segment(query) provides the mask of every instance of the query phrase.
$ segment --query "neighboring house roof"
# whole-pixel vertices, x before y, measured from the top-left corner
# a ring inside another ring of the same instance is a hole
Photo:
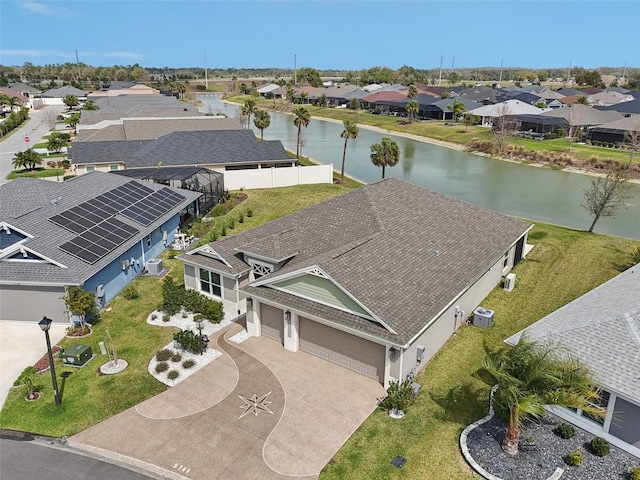
[[[154,139],[176,131],[232,130],[237,130],[239,126],[238,119],[213,116],[198,116],[196,117],[154,118],[125,118],[121,119],[120,125],[114,125],[99,129],[80,129],[74,143],[88,141],[131,140],[145,140]]]
[[[277,161],[292,162],[280,141],[259,141],[251,130],[232,130],[182,131],[170,133],[156,139],[146,140],[82,142],[73,144],[70,150],[69,157],[74,165],[124,162],[127,168],[153,167],[161,163],[166,166],[227,164],[238,163],[253,163]]]
[[[260,94],[270,93],[279,88],[281,86],[273,83],[271,83],[262,86],[257,89],[257,92]]]
[[[605,388],[614,390],[636,401],[640,400],[640,304],[637,299],[640,288],[640,265],[636,265],[507,339],[507,343],[515,345],[523,334],[530,340],[538,342],[553,342],[568,348],[590,367],[597,382]]]
[[[588,87],[581,89],[581,93],[582,92],[590,96],[603,92],[604,90],[599,88],[591,87]]]
[[[623,117],[619,113],[612,111],[601,111],[585,105],[579,104],[573,104],[573,105],[545,112],[539,115],[543,116],[563,118],[571,125],[574,126],[578,125],[582,126],[599,125],[609,123],[618,120]]]
[[[627,89],[620,87],[609,87],[604,90],[607,91],[608,91],[620,93],[627,93],[631,92]]]
[[[518,100],[507,100],[507,101],[492,105],[488,105],[470,110],[467,113],[483,117],[499,117],[507,115],[539,114],[545,111],[528,103],[525,103]]]
[[[483,105],[466,97],[448,97],[450,98],[441,99],[434,102],[426,106],[426,110],[438,110],[444,112],[451,112],[456,101],[461,102],[465,107],[469,111],[479,107]]]
[[[87,97],[88,92],[84,91],[72,86],[67,85],[62,87],[51,89],[44,92],[40,95],[44,98],[63,98],[67,95],[75,95],[79,97]]]
[[[180,257],[183,261],[236,275],[249,270],[249,265],[243,261],[243,254],[282,261],[284,265],[281,269],[260,278],[241,290],[247,294],[294,307],[301,315],[310,314],[399,345],[406,345],[422,329],[498,261],[532,227],[528,223],[394,178],[390,178],[363,187],[248,231],[208,244],[208,254],[196,250]],[[344,291],[372,315],[372,320],[291,294],[277,287],[277,283],[308,271],[327,278]]]
[[[566,96],[560,93],[549,89],[546,89],[536,93],[540,96],[540,97],[545,99],[552,100],[558,100],[565,97]]]
[[[591,129],[590,131],[594,132],[607,133],[616,133],[623,134],[628,131],[630,132],[633,131],[640,132],[640,115],[632,115],[632,116],[623,118],[619,120],[598,126]]]
[[[391,101],[395,102],[405,100],[407,97],[406,92],[401,92],[394,90],[387,90],[381,91],[379,90],[374,93],[364,97],[361,99],[365,102],[374,104],[380,102],[387,102]]]
[[[640,98],[636,98],[636,99],[628,102],[624,102],[608,106],[595,106],[594,109],[601,111],[613,111],[617,112],[621,114],[640,114]]]
[[[80,120],[80,125],[95,125],[102,121],[107,121],[120,120],[121,118],[142,117],[159,117],[196,116],[200,114],[193,105],[179,102],[175,97],[159,95],[123,95],[112,97],[96,97],[95,102],[100,110],[84,110]]]
[[[60,183],[40,179],[22,178],[0,185],[0,220],[9,230],[26,234],[25,241],[13,247],[23,247],[14,254],[11,246],[1,250],[0,271],[0,283],[10,284],[23,283],[49,285],[53,284],[76,285],[81,284],[125,253],[134,245],[151,232],[162,225],[201,195],[197,192],[173,188],[147,182],[133,181],[125,177],[98,172],[94,172]],[[144,226],[120,214],[114,216],[118,221],[135,228],[137,233],[94,263],[90,264],[60,249],[61,245],[73,239],[78,235],[48,220],[52,217],[124,185],[131,182],[158,192],[166,187],[185,198],[164,214],[154,218],[150,225]],[[44,261],[9,261],[6,256],[17,255],[29,256]]]
[[[6,88],[0,88],[0,93],[2,93],[12,98],[17,98],[22,102],[28,101],[30,99],[29,98],[14,90]]]
[[[574,95],[579,94],[577,95],[587,96],[587,94],[585,94],[580,90],[573,88],[562,88],[564,89],[557,90],[557,93],[561,94],[566,97],[567,96]]]
[[[496,96],[497,92],[493,88],[483,85],[478,86],[470,88],[463,90],[458,93],[460,97],[464,97],[473,101],[480,103],[488,102],[489,103],[496,103]]]
[[[41,92],[40,90],[27,84],[19,82],[15,82],[17,83],[10,83],[9,88],[15,91],[21,92],[25,92],[31,94],[40,94]]]
[[[526,104],[534,105],[542,100],[546,105],[546,100],[534,93],[525,92],[512,96],[511,99],[520,101]]]
[[[601,105],[612,105],[620,103],[634,100],[633,96],[627,93],[626,94],[615,92],[610,92],[604,91],[590,96],[594,101]]]
[[[597,103],[593,100],[592,100],[590,96],[583,94],[575,94],[567,96],[566,96],[558,100],[563,103],[566,104],[573,104],[580,103],[582,98],[586,98],[587,102],[590,104]]]

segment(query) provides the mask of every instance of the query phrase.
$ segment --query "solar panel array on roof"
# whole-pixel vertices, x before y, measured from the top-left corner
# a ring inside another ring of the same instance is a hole
[[[91,264],[94,263],[114,249],[139,232],[136,228],[126,224],[119,220],[114,218],[109,218],[100,224],[93,227],[70,241],[63,244],[58,248],[74,256]]]
[[[139,232],[135,227],[128,225],[113,217],[120,213],[143,225],[147,226],[187,198],[167,188],[162,188],[159,192],[134,181],[125,184],[49,218],[50,221],[79,236],[59,246],[60,249],[84,261],[93,264]]]
[[[145,226],[150,225],[155,219],[164,214],[183,201],[185,197],[167,188],[163,188],[119,213]]]

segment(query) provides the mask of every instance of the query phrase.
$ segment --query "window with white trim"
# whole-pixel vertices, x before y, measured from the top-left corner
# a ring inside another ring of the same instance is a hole
[[[206,270],[200,269],[199,277],[200,279],[200,290],[214,296],[222,297],[221,290],[221,278],[218,273],[212,272]]]
[[[87,173],[89,173],[95,171],[95,166],[86,166],[85,168]]]
[[[600,393],[599,399],[590,403],[595,407],[599,407],[606,411],[609,403],[610,395],[609,391],[602,390]],[[604,425],[604,418],[592,414],[588,412],[581,411],[581,415],[586,418],[600,425]]]
[[[110,164],[109,166],[109,170],[111,171],[115,171],[119,170],[119,165],[117,164]]]

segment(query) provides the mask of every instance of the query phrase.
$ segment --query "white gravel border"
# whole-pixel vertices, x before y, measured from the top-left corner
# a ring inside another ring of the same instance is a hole
[[[154,354],[149,364],[148,369],[149,373],[161,382],[170,387],[173,387],[211,362],[221,355],[222,353],[212,348],[207,348],[202,355],[190,353],[177,346],[173,341],[167,345],[162,349],[168,349],[180,354],[182,358],[180,362],[173,362],[168,359],[169,369],[161,373],[156,373],[155,368],[158,363]],[[169,321],[166,322],[162,320],[163,312],[155,310],[147,317],[147,323],[151,325],[163,327],[176,327],[182,330],[190,330],[198,334],[197,324],[193,321],[194,313],[183,310],[171,316]],[[202,334],[210,336],[233,322],[224,318],[218,325],[205,320],[203,322]],[[172,370],[178,371],[179,375],[176,379],[171,380],[167,378],[167,373]],[[182,363],[188,359],[193,360],[196,364],[188,369],[182,367]],[[155,319],[151,318],[155,315]]]

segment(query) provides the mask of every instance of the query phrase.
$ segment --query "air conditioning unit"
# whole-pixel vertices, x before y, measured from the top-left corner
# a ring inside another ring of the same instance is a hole
[[[478,307],[475,311],[474,309],[473,325],[483,328],[487,328],[493,323],[495,312],[492,310],[481,307]]]
[[[149,275],[159,275],[162,273],[163,267],[162,259],[150,259],[146,262],[145,266]]]
[[[508,291],[508,292],[512,291],[515,285],[516,274],[510,273],[506,275],[503,285],[503,290]]]

